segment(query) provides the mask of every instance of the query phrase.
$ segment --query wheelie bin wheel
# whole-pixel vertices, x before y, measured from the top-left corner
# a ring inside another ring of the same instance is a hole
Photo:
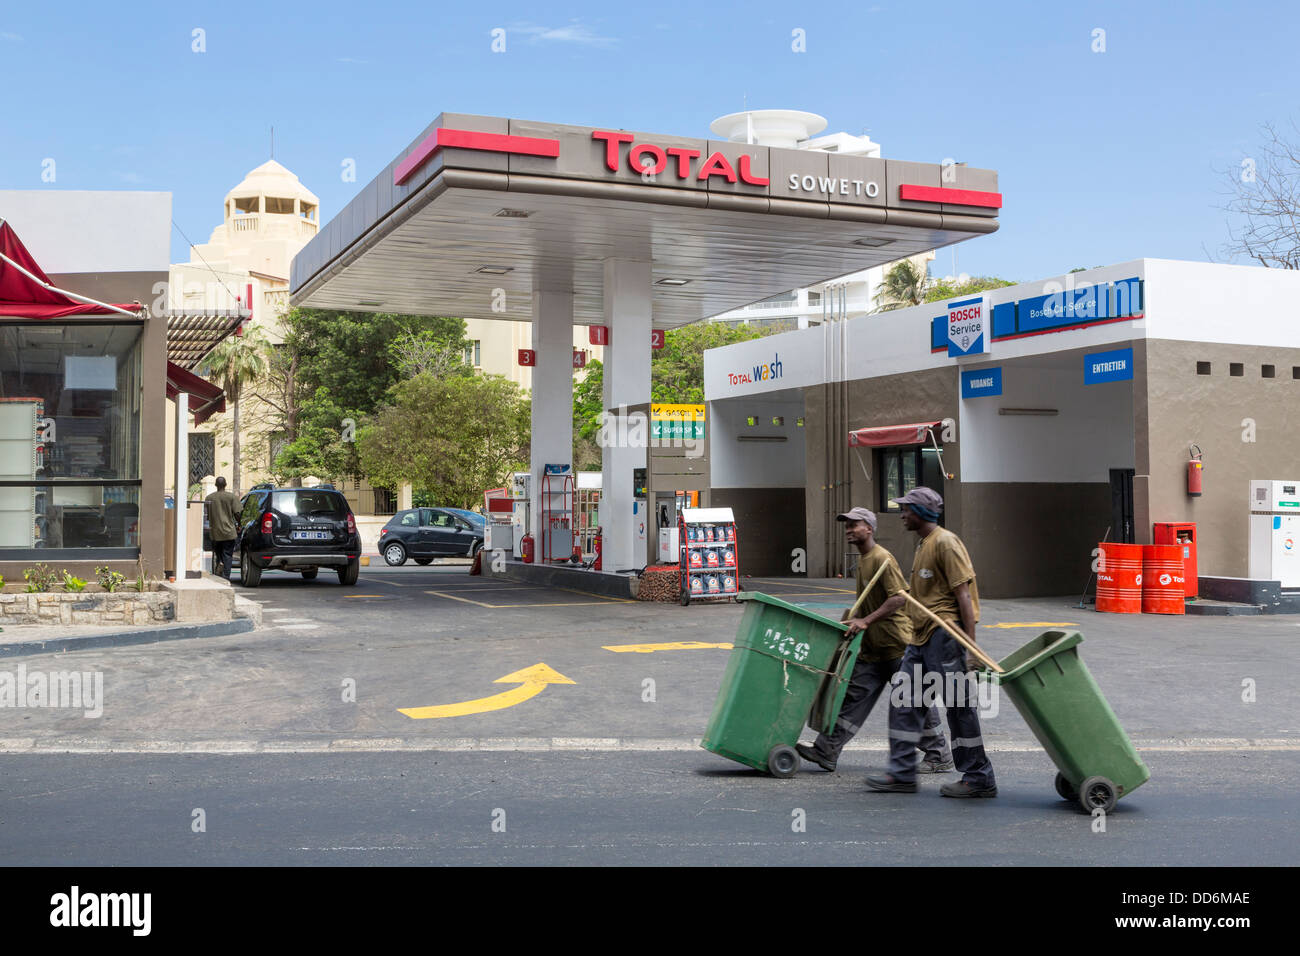
[[[797,773],[800,761],[798,754],[793,748],[783,745],[772,748],[768,756],[768,769],[773,776],[784,778],[792,777]]]
[[[1055,787],[1056,791],[1061,798],[1070,802],[1076,802],[1079,798],[1079,794],[1064,776],[1062,773],[1058,772],[1055,779]]]
[[[1113,783],[1107,778],[1100,776],[1094,776],[1085,779],[1080,786],[1078,799],[1081,806],[1084,811],[1091,814],[1096,808],[1108,813],[1115,807],[1118,798]]]

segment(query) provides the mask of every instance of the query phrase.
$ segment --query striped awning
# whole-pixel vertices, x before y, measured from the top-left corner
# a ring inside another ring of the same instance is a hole
[[[218,344],[230,335],[238,332],[244,322],[251,318],[251,311],[242,308],[236,310],[184,311],[168,311],[167,316],[167,356],[168,362],[187,370],[191,370]]]

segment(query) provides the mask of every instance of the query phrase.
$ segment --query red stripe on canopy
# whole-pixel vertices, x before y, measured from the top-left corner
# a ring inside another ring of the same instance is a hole
[[[939,420],[919,423],[863,428],[849,432],[849,443],[850,447],[859,446],[876,447],[925,443],[929,430],[940,424]]]
[[[188,410],[194,413],[196,426],[201,425],[213,414],[226,411],[225,398],[222,388],[171,362],[167,362],[166,394],[169,399],[175,400],[181,392],[188,394]]]

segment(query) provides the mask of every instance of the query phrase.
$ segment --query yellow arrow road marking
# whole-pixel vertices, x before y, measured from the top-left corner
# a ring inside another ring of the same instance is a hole
[[[1002,629],[1028,627],[1050,627],[1077,626],[1076,622],[1010,622],[1004,623],[985,625],[981,625],[982,628],[997,628]]]
[[[733,643],[709,643],[689,641],[679,642],[639,644],[604,646],[602,649],[618,653],[651,653],[656,651],[686,649],[732,649]]]
[[[562,675],[542,662],[531,667],[519,670],[496,680],[495,683],[518,683],[522,686],[487,697],[457,703],[411,708],[399,708],[399,712],[413,719],[424,719],[462,716],[502,709],[519,704],[541,693],[548,684],[572,684],[576,682]]]

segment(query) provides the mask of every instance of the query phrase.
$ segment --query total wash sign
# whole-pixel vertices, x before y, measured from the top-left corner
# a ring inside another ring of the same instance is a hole
[[[783,366],[779,358],[779,354],[775,354],[772,363],[753,366],[752,373],[747,371],[727,373],[728,380],[731,385],[750,384],[757,382],[774,380],[783,376]]]
[[[948,357],[954,357],[987,353],[986,310],[982,296],[949,303],[947,308],[948,346]]]

